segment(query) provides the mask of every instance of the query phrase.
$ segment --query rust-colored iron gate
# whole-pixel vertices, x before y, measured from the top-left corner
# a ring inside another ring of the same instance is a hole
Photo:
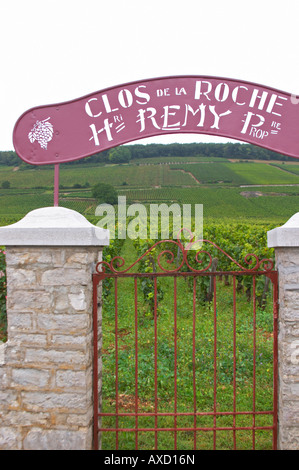
[[[181,241],[165,240],[155,244],[126,269],[122,269],[126,261],[118,256],[109,262],[99,263],[93,276],[94,296],[94,449],[157,449],[161,450],[222,449],[276,449],[277,433],[277,338],[278,294],[277,274],[270,259],[259,260],[255,254],[245,256],[244,267],[212,242],[202,239],[203,247],[197,252],[184,247]]]

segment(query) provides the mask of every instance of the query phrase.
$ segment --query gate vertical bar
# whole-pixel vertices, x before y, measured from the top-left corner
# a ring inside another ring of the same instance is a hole
[[[196,376],[195,372],[196,372],[195,368],[196,362],[196,357],[195,353],[196,349],[196,278],[194,275],[193,280],[193,348],[192,352],[193,372],[193,380],[194,412],[194,424],[193,422],[194,430],[194,450],[196,450],[197,444],[196,435],[197,417],[196,419],[197,405],[196,383]]]
[[[174,415],[175,413],[174,420],[174,427],[176,430],[177,426],[177,278],[178,277],[174,276]],[[174,434],[174,449],[177,450],[177,432],[175,429]]]
[[[115,277],[115,399],[116,401],[115,406],[115,410],[116,414],[115,421],[116,435],[115,433],[116,445],[116,450],[118,450],[119,443],[118,436],[119,421],[118,418],[119,408],[118,404],[119,400],[118,393],[118,288],[117,277]]]
[[[253,429],[252,430],[252,447],[254,451],[255,449],[255,439],[256,411],[256,278],[254,274],[253,279],[253,420],[252,425]]]
[[[155,450],[157,450],[158,446],[158,437],[157,435],[158,419],[157,415],[158,411],[158,395],[157,374],[157,340],[157,279],[155,276],[154,281],[154,348],[155,354],[154,352],[155,358],[154,371],[155,393]]]
[[[213,420],[214,422],[213,441],[213,445],[214,451],[216,448],[216,426],[217,398],[217,311],[216,290],[216,277],[215,275],[213,280],[214,286],[214,416]]]
[[[235,431],[236,425],[236,278],[237,277],[233,276],[233,414],[233,436],[234,450],[236,450],[236,429]]]
[[[94,450],[98,450],[98,423],[99,403],[98,396],[99,398],[98,383],[98,310],[98,303],[97,299],[98,285],[98,281],[96,275],[93,275],[93,356],[94,354],[93,363],[93,387],[94,409],[94,420],[93,437],[93,441]]]
[[[138,393],[138,308],[137,285],[137,277],[135,277],[134,280],[134,292],[135,314],[135,425],[136,429],[135,434],[135,448],[137,451],[138,447]]]

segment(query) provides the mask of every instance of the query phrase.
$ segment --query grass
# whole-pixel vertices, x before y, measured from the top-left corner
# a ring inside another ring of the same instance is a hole
[[[228,188],[215,185],[211,186],[201,186],[190,188],[158,188],[120,190],[118,194],[126,196],[127,204],[138,202],[147,205],[151,203],[165,203],[169,204],[173,202],[181,204],[203,204],[204,223],[215,219],[229,223],[232,219],[249,221],[281,224],[286,222],[294,213],[298,212],[299,202],[299,193],[296,187],[262,188],[263,196],[247,198],[241,195],[242,188]],[[53,195],[52,191],[44,192],[38,189],[35,194],[28,190],[17,193],[7,190],[0,193],[0,225],[5,225],[17,221],[30,211],[39,207],[53,206]],[[59,205],[78,211],[88,217],[95,216],[96,202],[81,191],[60,191]],[[261,188],[250,188],[251,192],[261,190]],[[285,197],[279,194],[286,193]]]
[[[281,164],[274,164],[273,162],[273,165],[279,168],[284,171],[291,172],[289,173],[294,173],[295,175],[299,175],[299,166],[297,165],[292,165],[291,163]]]
[[[232,284],[226,287],[222,281],[217,282],[216,323],[213,304],[196,301],[196,314],[193,320],[193,295],[188,282],[181,278],[177,280],[177,319],[174,315],[174,278],[166,277],[157,281],[163,285],[164,296],[159,305],[157,318],[143,300],[140,281],[138,285],[138,335],[135,329],[134,279],[118,279],[118,305],[117,328],[115,322],[114,290],[104,302],[103,315],[103,328],[105,332],[102,351],[103,371],[103,397],[102,412],[114,413],[116,404],[115,360],[118,362],[118,406],[121,413],[134,413],[136,405],[141,413],[170,413],[176,408],[178,412],[189,412],[191,416],[178,416],[175,424],[174,416],[139,416],[138,423],[139,428],[150,428],[156,425],[161,428],[182,427],[184,431],[159,432],[145,431],[138,433],[138,449],[154,449],[156,440],[159,450],[174,448],[175,438],[179,450],[194,449],[194,418],[192,414],[195,406],[197,411],[211,414],[197,417],[196,425],[205,429],[196,433],[196,449],[212,449],[216,435],[216,449],[232,449],[235,443],[237,449],[252,449],[253,431],[207,431],[214,426],[234,428],[234,417],[219,415],[215,419],[212,412],[231,412],[235,409],[240,412],[253,411],[253,374],[255,369],[256,378],[255,403],[256,411],[272,410],[273,377],[272,372],[272,307],[270,302],[266,310],[257,310],[255,334],[253,327],[253,307],[243,293],[237,296],[235,325],[236,339],[236,375],[233,370],[234,326]],[[135,417],[118,417],[118,427],[131,428],[132,432],[118,432],[120,450],[135,449]],[[270,431],[256,431],[256,448],[271,449],[272,436]],[[115,449],[115,432],[103,432],[102,449]],[[235,425],[242,427],[252,427],[253,417],[245,414],[236,417]],[[135,260],[131,242],[126,240],[122,254],[129,264]],[[272,426],[271,415],[256,415],[256,426]],[[114,417],[102,417],[102,427],[112,428],[117,424]],[[138,389],[135,388],[136,337],[138,342]],[[254,333],[256,336],[256,360],[254,363],[253,348]],[[157,350],[156,381],[155,376],[155,346]],[[192,353],[193,343],[196,351],[195,364]],[[174,402],[174,391],[177,386],[177,400]],[[119,349],[116,358],[115,338]],[[193,388],[193,376],[196,382],[195,395]],[[177,363],[175,364],[175,347],[177,352]],[[216,348],[216,362],[214,362],[214,348]],[[234,400],[234,386],[236,391]]]
[[[298,211],[299,193],[297,186],[283,186],[288,184],[299,185],[299,176],[288,171],[284,171],[286,167],[297,171],[296,165],[279,165],[249,162],[235,163],[225,161],[205,162],[194,157],[195,163],[183,163],[171,164],[171,157],[163,158],[168,164],[148,164],[150,159],[146,159],[146,164],[137,165],[135,159],[132,164],[120,165],[95,166],[80,164],[70,166],[62,165],[60,171],[60,205],[73,209],[89,217],[95,214],[96,204],[91,195],[91,187],[98,181],[110,181],[117,189],[119,194],[126,195],[128,204],[135,202],[147,203],[156,202],[187,204],[204,204],[204,220],[219,219],[228,221],[232,218],[269,221],[281,224]],[[53,189],[54,171],[52,167],[46,166],[26,170],[7,167],[0,167],[0,182],[9,181],[11,186],[8,190],[0,189],[0,224],[4,225],[14,217],[14,221],[19,219],[31,210],[41,207],[53,205]],[[244,191],[255,191],[262,192],[262,196],[253,198],[242,195]],[[240,185],[252,185],[252,188],[241,188]],[[260,184],[265,184],[264,188],[256,187]],[[76,184],[82,186],[75,189]],[[279,183],[280,187],[272,186]],[[191,160],[185,157],[186,162]]]
[[[279,166],[275,166],[263,163],[244,162],[240,163],[236,162],[218,162],[216,163],[200,163],[194,164],[172,165],[171,169],[181,169],[192,173],[196,179],[202,183],[220,183],[234,186],[238,185],[275,184],[299,184],[299,180],[298,167],[294,166],[287,166],[287,168],[294,168],[294,175],[291,172],[281,171],[286,169],[284,165]]]
[[[155,157],[136,159],[132,160],[132,164],[150,165],[148,164],[170,164],[175,163],[179,164],[190,163],[215,162],[220,162],[222,163],[228,161],[227,159],[219,157],[205,156],[187,156],[189,157],[171,156],[166,157]]]
[[[117,187],[121,187],[125,183],[131,187],[153,187],[161,185],[167,185],[177,186],[183,184],[193,185],[196,184],[190,175],[179,172],[171,172],[169,165],[154,165],[150,167],[143,165],[138,166],[133,164],[125,165],[88,166],[78,164],[72,167],[61,166],[60,171],[60,186],[71,187],[76,184],[80,184],[83,186],[87,183],[92,186],[99,182],[109,182]],[[0,169],[0,183],[4,181],[9,181],[12,188],[32,188],[36,186],[53,188],[54,172],[53,168],[48,167],[13,171],[13,169]]]
[[[253,185],[258,184],[263,184],[267,185],[276,184],[299,184],[299,175],[288,173],[275,166],[263,163],[229,163],[231,164],[224,164],[229,167],[239,178],[243,180],[242,184],[249,184]]]
[[[188,165],[188,164],[172,166],[170,167],[175,170],[181,169],[188,172],[191,172],[196,179],[201,183],[220,183],[234,185],[238,185],[246,182],[247,180],[235,173],[233,168],[233,164],[227,163],[218,162],[216,163],[203,163]]]
[[[176,202],[180,204],[203,204],[203,208],[204,222],[215,219],[229,223],[231,219],[238,220],[250,220],[256,222],[262,221],[271,223],[273,222],[278,224],[285,223],[292,215],[298,211],[299,203],[299,195],[277,196],[264,196],[247,198],[241,195],[244,190],[243,188],[223,187],[220,185],[202,186],[191,188],[181,188],[179,191],[174,188],[145,189],[122,191],[119,194],[126,195],[127,203],[139,202],[145,204],[147,203]],[[284,187],[280,187],[280,192],[284,192]],[[261,190],[261,188],[254,188],[250,190]]]

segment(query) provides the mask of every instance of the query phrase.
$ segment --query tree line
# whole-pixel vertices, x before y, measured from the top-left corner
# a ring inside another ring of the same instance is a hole
[[[70,165],[93,163],[127,163],[139,159],[144,159],[154,157],[179,157],[186,158],[196,156],[226,158],[252,160],[271,160],[296,161],[297,159],[257,146],[251,144],[235,143],[186,143],[154,144],[143,144],[125,145],[117,147],[97,153],[88,157],[65,164]],[[26,166],[33,167],[20,159],[15,151],[0,151],[0,165],[11,166]]]

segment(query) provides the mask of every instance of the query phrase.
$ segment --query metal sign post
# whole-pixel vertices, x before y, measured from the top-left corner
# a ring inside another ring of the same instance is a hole
[[[60,167],[59,169],[59,164],[55,164],[54,169],[54,206],[58,206],[59,204],[59,173]]]

